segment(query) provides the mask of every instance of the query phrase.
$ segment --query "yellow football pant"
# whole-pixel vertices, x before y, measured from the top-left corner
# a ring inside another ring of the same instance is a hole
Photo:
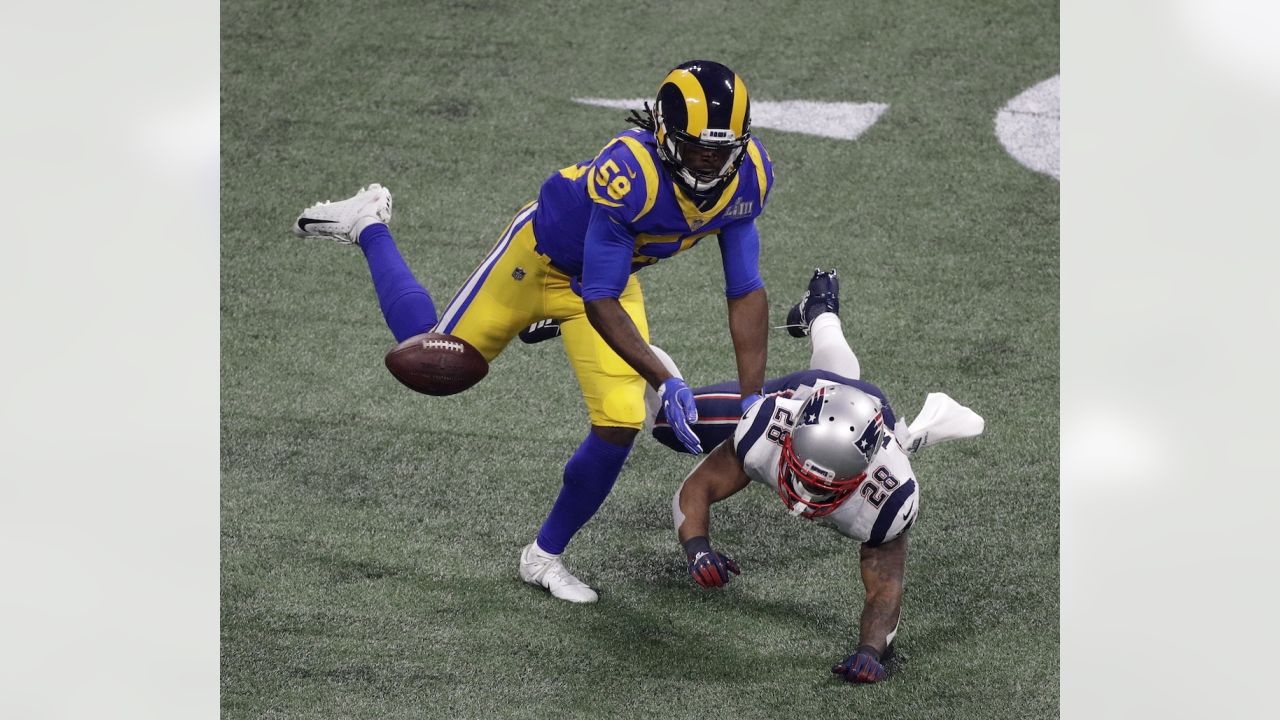
[[[583,301],[570,287],[570,277],[551,265],[548,257],[537,253],[532,218],[537,205],[533,203],[521,210],[501,238],[440,315],[435,331],[456,335],[476,347],[487,360],[492,361],[522,329],[539,320],[551,317],[560,321],[563,345],[576,375],[593,425],[641,429],[644,418],[644,379],[608,346],[587,320]],[[639,280],[631,274],[619,301],[646,341],[650,338]]]

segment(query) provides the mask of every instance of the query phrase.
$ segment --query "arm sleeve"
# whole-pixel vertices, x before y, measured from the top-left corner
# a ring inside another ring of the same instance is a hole
[[[725,296],[731,299],[743,296],[764,286],[759,270],[760,242],[754,219],[726,226],[720,233],[719,242],[725,278]]]
[[[607,297],[616,298],[620,297],[628,281],[635,244],[635,238],[623,225],[611,218],[605,207],[593,204],[585,240],[582,279],[582,297],[585,302]]]

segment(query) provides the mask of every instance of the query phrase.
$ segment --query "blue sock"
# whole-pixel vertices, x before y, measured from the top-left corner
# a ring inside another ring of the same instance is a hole
[[[558,497],[538,534],[537,543],[542,550],[554,554],[561,554],[573,536],[597,511],[611,490],[631,449],[631,445],[619,446],[602,439],[590,431],[585,439],[565,466],[563,485]]]
[[[428,293],[416,279],[402,257],[387,226],[382,223],[374,223],[365,228],[360,234],[359,243],[367,261],[383,315],[397,342],[428,331],[437,323],[437,316],[433,301]]]

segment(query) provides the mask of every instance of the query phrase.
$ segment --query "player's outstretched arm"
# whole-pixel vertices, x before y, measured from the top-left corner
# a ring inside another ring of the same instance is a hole
[[[853,683],[871,683],[884,679],[885,671],[880,659],[896,632],[900,615],[904,584],[907,537],[904,533],[892,541],[875,547],[864,544],[861,550],[861,571],[866,597],[860,624],[858,647],[854,653],[832,668],[832,672]]]
[[[585,303],[587,317],[593,327],[613,350],[634,369],[653,387],[658,388],[671,374],[653,352],[617,298],[598,298]]]
[[[860,565],[863,583],[866,591],[866,599],[860,623],[859,645],[873,646],[881,653],[885,650],[898,624],[904,587],[906,557],[907,553],[907,535],[903,534],[890,542],[874,547],[864,544],[861,549]]]
[[[659,392],[667,419],[680,442],[690,453],[701,454],[703,450],[697,435],[690,425],[698,420],[696,401],[691,390],[684,380],[673,376],[652,351],[617,299],[605,297],[585,302],[588,320],[609,346]]]
[[[722,443],[703,460],[684,481],[673,498],[673,521],[680,541],[685,550],[689,573],[701,587],[719,587],[729,583],[732,574],[740,574],[740,570],[734,561],[712,549],[708,535],[711,504],[741,491],[749,482],[730,439]]]
[[[677,491],[673,503],[673,519],[679,539],[682,543],[692,538],[709,534],[710,505],[735,494],[749,485],[749,480],[735,452],[732,439],[727,439],[717,447],[696,466]]]
[[[735,352],[740,391],[743,397],[762,393],[767,355],[768,303],[765,288],[759,288],[742,296],[728,300],[728,315],[730,332]]]

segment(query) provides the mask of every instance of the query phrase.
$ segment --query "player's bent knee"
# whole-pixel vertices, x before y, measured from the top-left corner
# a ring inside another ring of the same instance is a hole
[[[637,376],[604,391],[598,398],[598,404],[589,401],[590,420],[593,427],[611,427],[638,430],[642,428],[645,420],[644,381]]]
[[[605,441],[618,446],[628,446],[632,444],[638,432],[636,428],[592,425],[592,432]]]
[[[456,394],[472,387],[487,375],[489,364],[478,350],[464,339],[448,334],[427,332],[406,339],[386,354],[384,361],[388,369],[395,378],[411,389],[428,395],[441,396]]]

